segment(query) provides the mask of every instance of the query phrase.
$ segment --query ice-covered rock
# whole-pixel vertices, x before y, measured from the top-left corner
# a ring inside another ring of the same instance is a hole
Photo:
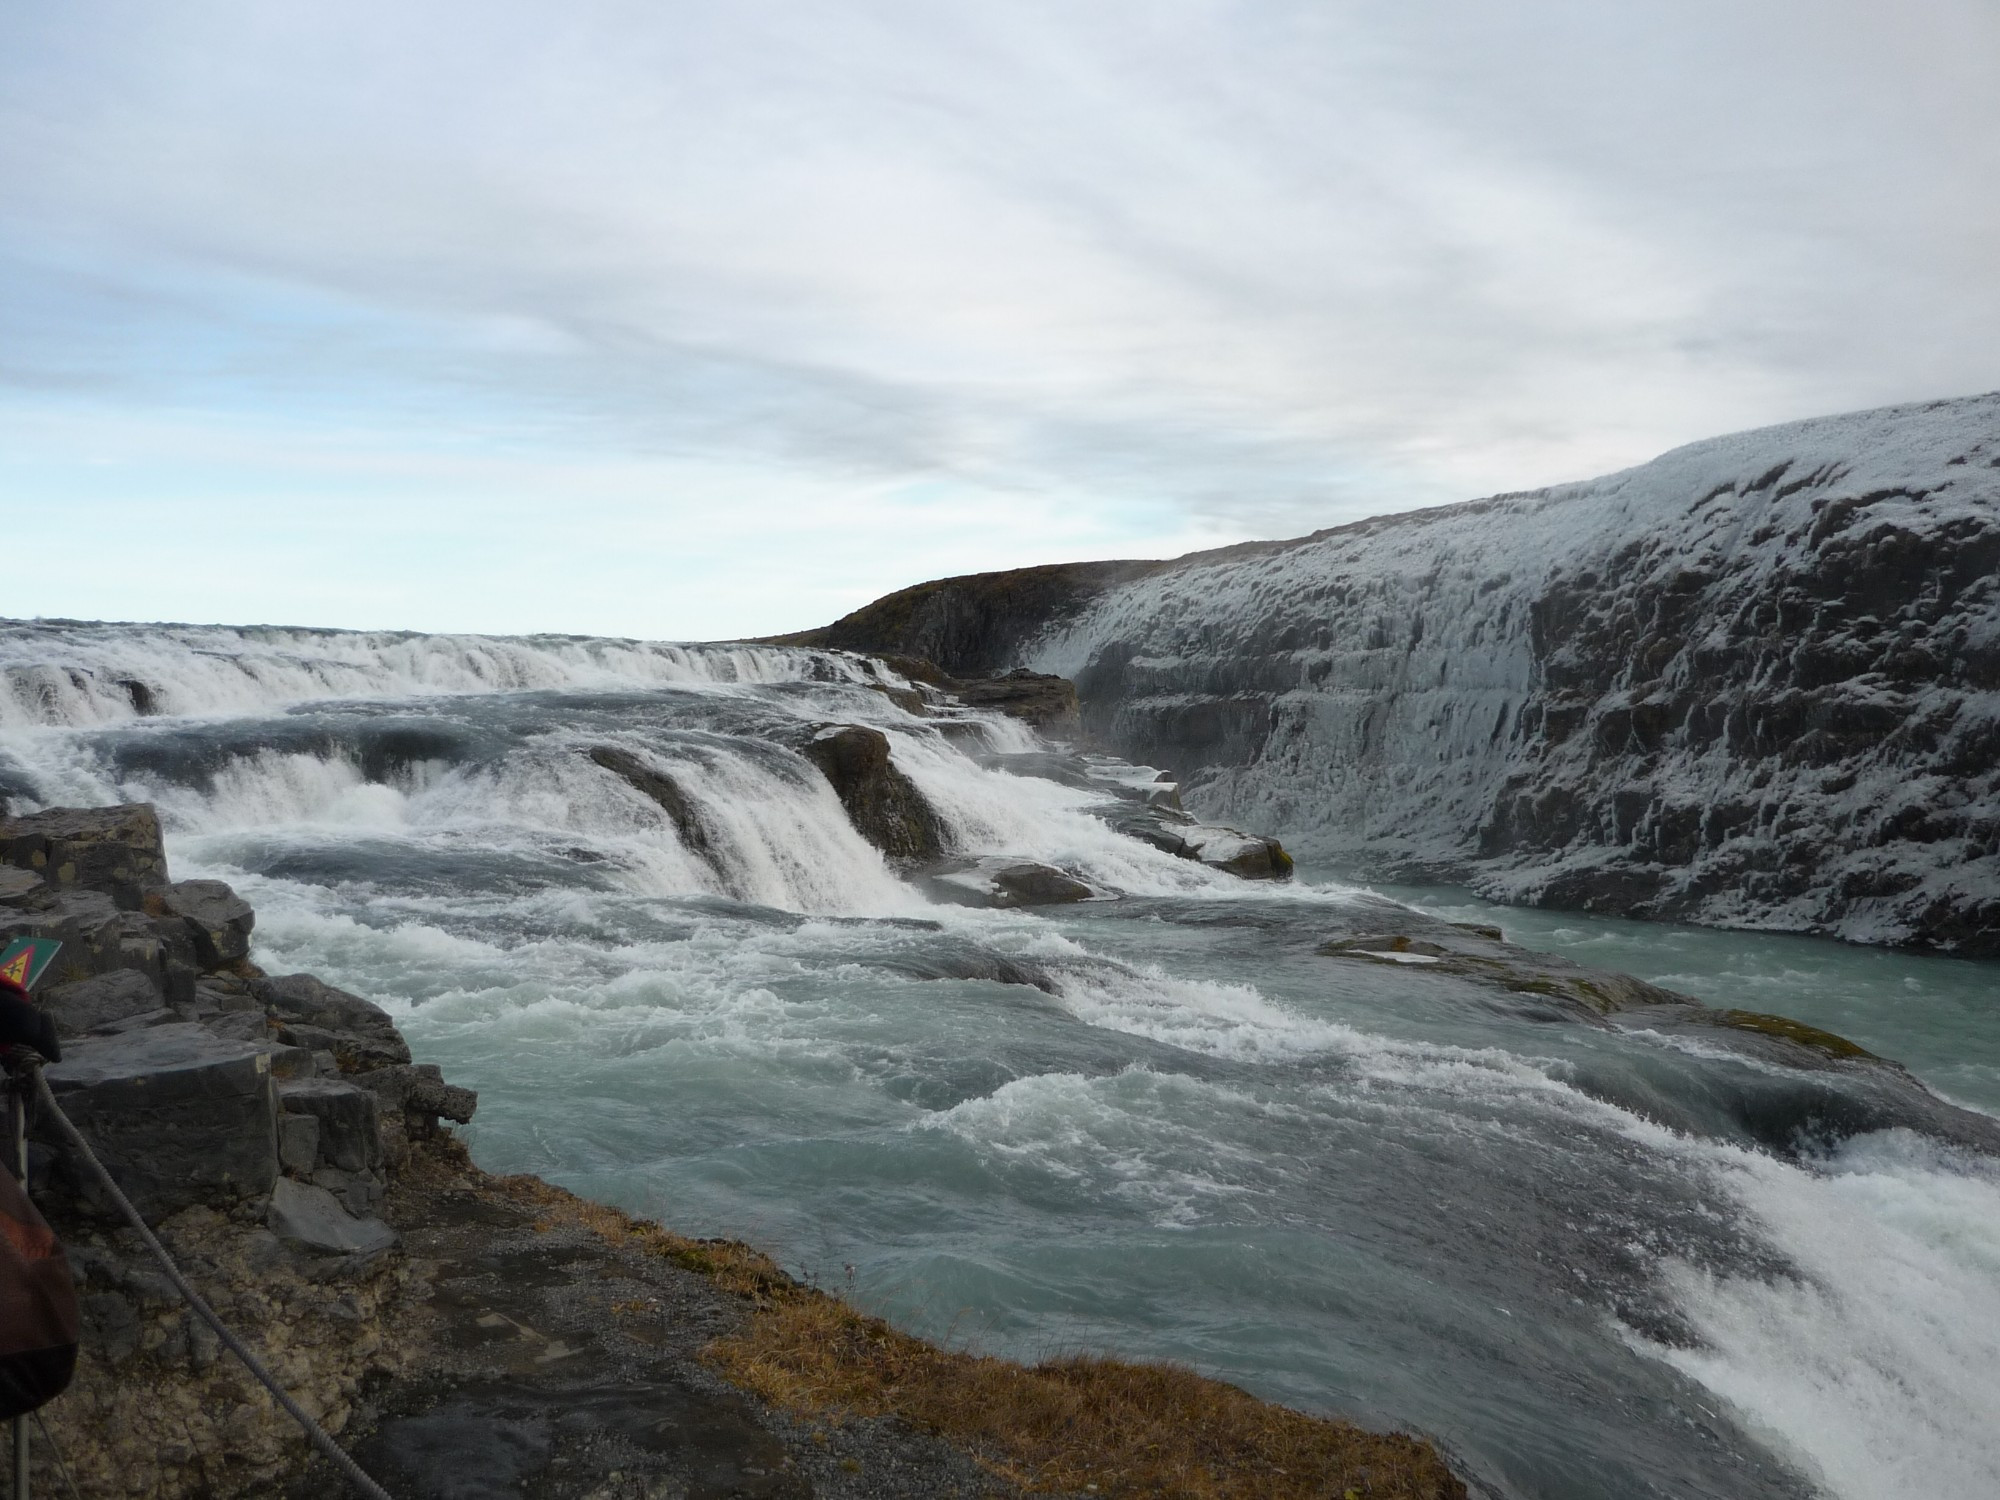
[[[1301,539],[1200,554],[1107,587],[1017,654],[1027,665],[1076,679],[1087,732],[1122,755],[1176,767],[1198,812],[1270,827],[1353,870],[1464,879],[1494,899],[1791,930],[1989,955],[2000,952],[2000,394],[1796,423],[1696,444],[1605,479],[1363,522]]]

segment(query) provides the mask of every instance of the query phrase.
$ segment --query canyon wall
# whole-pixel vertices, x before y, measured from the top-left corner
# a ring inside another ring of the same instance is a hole
[[[1192,808],[1280,831],[1327,867],[1376,876],[1459,880],[1500,901],[1785,930],[1991,956],[2000,944],[2000,394],[1802,422],[1698,443],[1608,478],[1362,522],[1290,542],[1249,544],[1100,580],[1035,632],[1010,618],[1008,640],[970,650],[1074,678],[1088,735],[1120,754],[1178,770]],[[999,575],[952,581],[956,596],[1008,595]]]

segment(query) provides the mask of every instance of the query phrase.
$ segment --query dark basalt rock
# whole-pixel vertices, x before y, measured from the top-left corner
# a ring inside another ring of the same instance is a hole
[[[398,1245],[400,1236],[378,1217],[353,1217],[330,1191],[281,1177],[274,1184],[266,1211],[266,1225],[281,1242],[298,1249],[321,1255],[370,1258]]]
[[[160,988],[169,1004],[181,1004],[192,998],[196,973],[193,944],[182,922],[175,918],[154,918],[142,912],[121,909],[109,895],[94,889],[50,888],[31,910],[0,908],[0,944],[18,936],[52,937],[64,944],[48,983],[62,983],[125,970],[141,971]]]
[[[418,1064],[379,1068],[353,1075],[352,1082],[375,1092],[383,1107],[426,1122],[421,1133],[430,1133],[439,1118],[469,1124],[477,1106],[477,1092],[471,1089],[446,1083],[436,1065]]]
[[[192,939],[196,961],[205,970],[219,970],[247,959],[255,912],[226,883],[214,880],[189,880],[168,885],[148,896],[148,906],[156,905],[161,914],[180,919]]]
[[[79,1036],[113,1024],[165,1010],[165,1000],[157,983],[140,970],[121,970],[47,988],[37,998],[37,1003],[51,1018],[61,1036]]]
[[[277,1176],[276,1106],[267,1054],[253,1045],[218,1038],[195,1024],[172,1024],[112,1037],[79,1039],[65,1048],[64,1060],[44,1069],[49,1087],[119,1185],[151,1222],[198,1203],[222,1207],[269,1192]],[[68,1148],[46,1123],[36,1126],[37,1137],[54,1148],[70,1193],[103,1213],[115,1213],[85,1166],[68,1160]]]
[[[372,1090],[343,1080],[314,1077],[278,1084],[278,1102],[286,1114],[311,1116],[317,1123],[316,1156],[331,1165],[349,1173],[378,1169],[383,1163],[377,1094]]]
[[[944,852],[944,836],[938,818],[913,782],[893,765],[887,736],[880,730],[854,724],[823,728],[799,748],[826,777],[858,832],[885,854],[900,861],[934,860]]]
[[[331,986],[306,973],[255,979],[250,988],[267,1009],[279,1041],[311,1051],[331,1051],[343,1072],[361,1072],[410,1062],[410,1050],[386,1012],[374,1003]]]
[[[50,888],[87,889],[108,896],[120,910],[138,910],[147,891],[166,882],[166,860],[158,817],[151,804],[131,804],[102,808],[60,808],[0,821],[0,864],[35,872]]]

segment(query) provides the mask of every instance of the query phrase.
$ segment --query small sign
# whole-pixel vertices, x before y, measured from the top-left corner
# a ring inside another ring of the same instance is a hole
[[[13,940],[0,955],[0,976],[30,991],[41,978],[55,958],[61,946],[60,941],[50,938],[26,937]]]

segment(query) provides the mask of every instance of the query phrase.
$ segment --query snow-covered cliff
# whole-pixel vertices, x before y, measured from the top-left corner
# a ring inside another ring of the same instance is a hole
[[[1497,899],[2000,953],[2000,393],[1809,421],[1698,443],[1606,479],[1364,522],[1301,539],[1201,554],[1110,587],[1025,649],[1026,664],[1077,679],[1088,729],[1120,753],[1180,770],[1193,807],[1283,833],[1356,869],[1460,877]]]

